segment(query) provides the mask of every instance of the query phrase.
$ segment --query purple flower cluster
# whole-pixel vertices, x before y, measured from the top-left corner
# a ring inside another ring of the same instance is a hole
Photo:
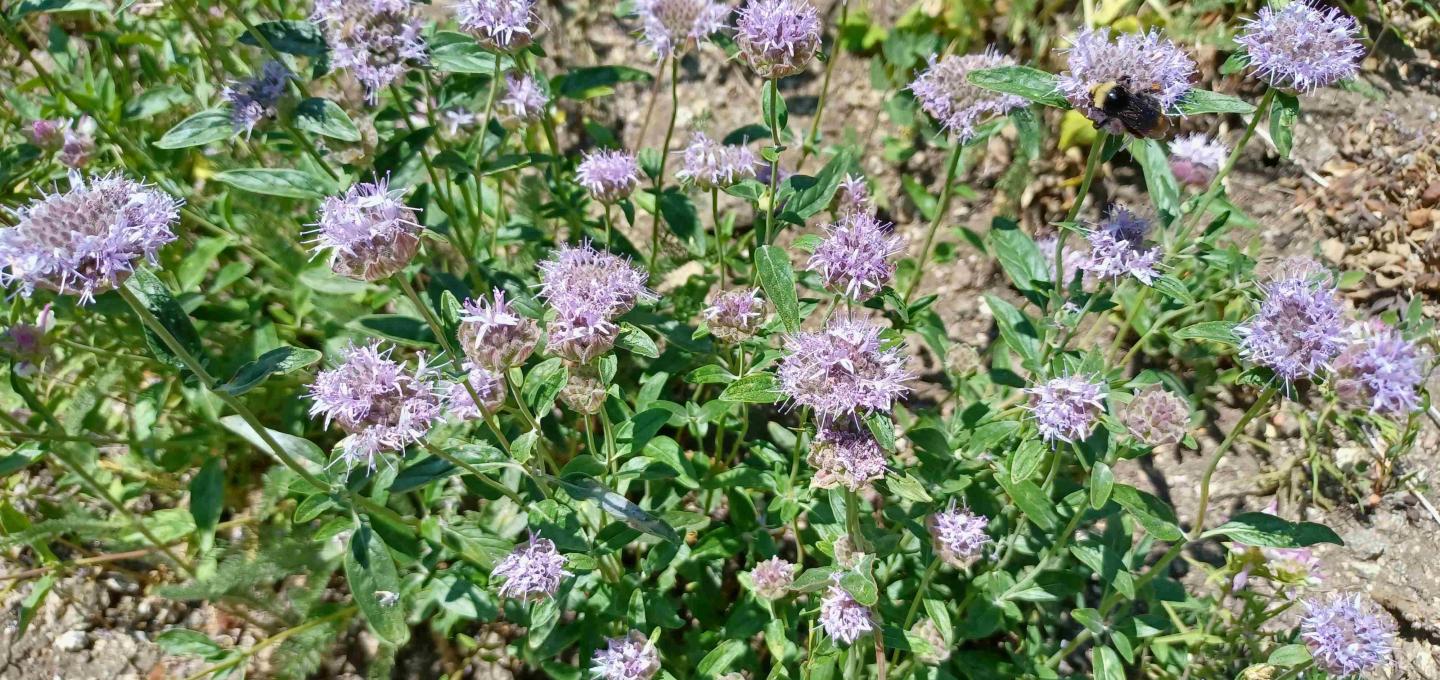
[[[1367,598],[1358,593],[1332,595],[1323,599],[1311,599],[1303,602],[1305,610],[1301,620],[1300,634],[1319,668],[1336,676],[1349,677],[1388,666],[1393,662],[1396,626],[1393,618]]]
[[[421,439],[444,415],[444,403],[435,374],[426,364],[422,355],[418,368],[412,369],[391,358],[391,349],[381,350],[379,341],[360,346],[350,345],[337,367],[319,372],[310,388],[311,417],[323,416],[327,427],[332,421],[349,435],[342,443],[344,459],[351,466],[361,462],[373,470],[376,455],[385,452],[401,452],[408,445]]]
[[[790,587],[794,580],[795,565],[777,556],[759,562],[749,574],[752,588],[758,598],[773,600],[781,598],[788,594]]]
[[[576,182],[586,189],[594,199],[606,203],[613,203],[628,197],[640,182],[641,168],[634,154],[621,150],[602,149],[586,152],[577,167],[575,175]]]
[[[1420,408],[1418,390],[1425,377],[1425,358],[1420,348],[1405,339],[1399,331],[1378,319],[1352,323],[1348,333],[1349,344],[1335,360],[1336,379],[1335,388],[1338,395],[1348,403],[1367,406],[1372,413],[1404,417]]]
[[[232,128],[236,131],[244,133],[248,136],[261,121],[275,117],[279,103],[284,94],[289,81],[293,76],[289,69],[281,62],[272,60],[265,63],[259,75],[236,83],[223,91],[222,96],[230,103]]]
[[[1122,134],[1125,130],[1094,106],[1092,92],[1095,87],[1108,82],[1120,82],[1133,91],[1153,93],[1165,111],[1171,110],[1184,94],[1191,89],[1191,80],[1196,70],[1196,64],[1181,50],[1157,31],[1145,33],[1122,33],[1112,43],[1109,29],[1086,29],[1076,37],[1068,54],[1068,70],[1060,76],[1058,87],[1073,107],[1097,123],[1109,121],[1111,134]]]
[[[393,83],[414,64],[428,61],[427,50],[422,36],[423,28],[410,0],[316,0],[311,21],[321,26],[330,50],[331,63],[338,69],[349,70],[366,89],[369,99],[375,102],[379,91]]]
[[[30,127],[27,132],[32,144],[46,151],[53,151],[59,149],[64,140],[65,133],[70,124],[70,120],[62,119],[38,119],[31,122]]]
[[[58,152],[56,158],[63,165],[72,169],[78,169],[85,166],[94,150],[95,144],[93,135],[95,126],[94,120],[88,116],[83,116],[77,121],[62,119],[51,120],[45,119],[32,121],[28,134],[33,144],[48,152]]]
[[[1087,290],[1093,288],[1094,277],[1086,271],[1085,266],[1089,260],[1089,253],[1083,250],[1071,246],[1068,240],[1063,247],[1061,273],[1064,284],[1068,286],[1073,281],[1077,275],[1082,275],[1082,286]],[[1036,245],[1046,263],[1046,271],[1053,277],[1056,270],[1055,255],[1058,238],[1054,236],[1049,236],[1037,240]]]
[[[947,509],[933,514],[928,518],[927,523],[937,554],[947,563],[959,569],[966,568],[981,556],[986,547],[993,542],[986,532],[990,520],[986,517],[977,515],[971,512],[968,507],[962,507],[952,500]]]
[[[408,264],[418,250],[421,229],[416,212],[401,200],[403,192],[389,189],[386,180],[378,179],[372,183],[353,184],[343,195],[327,197],[322,203],[317,221],[310,232],[313,251],[317,254],[328,251],[330,268],[337,274],[366,281],[382,279],[398,272]]]
[[[18,222],[14,227],[0,228],[0,286],[17,286],[22,295],[28,297],[37,288],[78,295],[82,303],[89,303],[95,295],[124,283],[139,260],[155,263],[159,249],[177,238],[171,227],[178,221],[180,201],[161,191],[113,173],[86,181],[77,173],[70,174],[71,189],[63,193],[47,194],[15,212]]]
[[[1236,43],[1245,48],[1249,62],[1259,76],[1274,86],[1309,92],[1356,76],[1365,50],[1357,38],[1359,27],[1354,18],[1333,7],[1321,8],[1309,0],[1298,0],[1278,9],[1273,6],[1262,7],[1254,19],[1248,20],[1245,27],[1235,39]]]
[[[819,488],[831,488],[843,486],[851,491],[856,491],[883,477],[887,467],[886,455],[874,437],[867,431],[858,429],[821,427],[807,456],[807,462],[816,469],[810,485]]]
[[[30,377],[38,371],[51,354],[50,346],[45,336],[54,328],[54,317],[51,304],[45,304],[34,324],[16,323],[0,334],[0,352],[11,358],[13,372],[22,377]]]
[[[707,0],[636,0],[634,4],[635,15],[641,19],[642,42],[651,48],[657,59],[661,60],[685,53],[713,34],[723,29],[731,9],[723,3]]]
[[[657,674],[661,667],[658,651],[653,643],[639,631],[631,630],[626,637],[607,639],[605,648],[597,650],[593,656],[592,671],[600,680],[649,680]]]
[[[462,29],[474,35],[481,44],[490,49],[503,52],[511,52],[528,46],[533,38],[532,24],[536,21],[535,0],[461,0],[454,5],[457,21]]]
[[[1283,264],[1275,277],[1261,286],[1263,297],[1258,312],[1234,329],[1241,340],[1240,353],[1245,359],[1269,368],[1287,382],[1314,377],[1329,369],[1333,360],[1345,347],[1345,326],[1343,308],[1332,278],[1316,262],[1305,260],[1295,260]]]
[[[1188,433],[1190,414],[1189,405],[1182,399],[1156,384],[1147,387],[1135,394],[1132,400],[1121,412],[1121,419],[1131,436],[1149,447],[1180,443]]]
[[[818,12],[808,0],[753,0],[740,10],[735,37],[741,53],[758,76],[767,79],[777,79],[798,73],[804,69],[819,49],[821,38],[821,24]]]
[[[508,304],[504,290],[495,287],[493,291],[493,302],[485,300],[466,300],[462,305],[462,313],[457,334],[463,351],[467,358],[478,366],[498,372],[523,364],[533,351],[539,337],[539,328],[535,321],[518,313]]]
[[[809,259],[807,268],[820,274],[826,288],[837,294],[843,294],[853,301],[863,301],[877,294],[893,277],[895,266],[890,259],[902,250],[902,240],[893,234],[893,225],[881,222],[866,212],[850,212],[835,223],[825,227],[827,235],[816,248]]]
[[[1012,58],[1000,54],[991,47],[981,53],[961,56],[951,55],[937,60],[934,55],[930,57],[930,67],[908,86],[919,102],[922,109],[962,142],[971,139],[976,132],[976,125],[984,119],[1007,114],[1013,110],[1027,105],[1027,100],[1017,96],[998,93],[980,88],[969,82],[968,75],[975,70],[1017,65]]]
[[[572,574],[565,570],[566,558],[558,552],[555,543],[532,532],[527,543],[517,547],[494,568],[491,575],[492,579],[503,578],[504,582],[498,591],[502,597],[524,599],[541,599],[555,596],[561,581]]]
[[[503,406],[506,396],[506,385],[504,376],[483,367],[466,362],[464,369],[464,382],[454,382],[447,385],[445,391],[445,401],[448,411],[462,421],[470,421],[481,420],[495,413]]]
[[[759,289],[736,289],[721,292],[703,312],[707,327],[711,335],[722,342],[740,342],[754,335],[764,321],[765,303],[759,296]]]
[[[548,329],[548,351],[578,363],[587,363],[610,350],[620,329],[613,319],[631,310],[638,301],[658,299],[645,285],[648,276],[624,259],[609,253],[595,250],[587,240],[579,246],[562,245],[549,260],[539,263],[541,283],[540,295],[558,314]]]
[[[831,585],[822,599],[818,618],[825,633],[836,641],[847,645],[852,644],[861,637],[875,630],[876,625],[875,616],[869,608],[861,604],[839,585],[837,576],[836,582]]]
[[[678,179],[689,182],[702,190],[724,189],[756,175],[756,168],[759,162],[757,156],[747,147],[739,145],[727,145],[714,141],[702,132],[695,132],[684,151],[682,168],[677,174]]]
[[[498,103],[501,111],[500,122],[509,129],[516,129],[540,120],[544,114],[548,99],[536,79],[527,74],[520,77],[506,76],[506,94]]]
[[[821,422],[828,423],[843,417],[857,417],[873,412],[889,412],[893,402],[908,391],[905,383],[911,377],[905,367],[905,360],[899,347],[883,348],[879,327],[862,320],[836,317],[823,330],[793,333],[785,338],[786,356],[781,359],[777,372],[782,391],[796,404],[812,408]]]
[[[838,186],[834,201],[836,217],[843,218],[851,214],[860,213],[868,214],[872,212],[872,200],[869,188],[864,177],[857,174],[847,174],[841,181]]]
[[[1233,541],[1228,548],[1240,566],[1232,580],[1232,589],[1237,591],[1247,587],[1251,577],[1258,574],[1276,581],[1285,586],[1315,585],[1321,582],[1320,561],[1309,548],[1282,548],[1253,546],[1240,541]],[[1262,512],[1272,515],[1278,515],[1278,502],[1274,501]],[[1287,588],[1285,592],[1290,593],[1294,588]]]
[[[1105,384],[1093,377],[1083,376],[1061,376],[1024,391],[1030,396],[1028,407],[1042,437],[1048,442],[1062,441],[1071,442],[1088,438],[1100,413],[1104,410]]]
[[[1217,174],[1227,158],[1229,151],[1218,139],[1213,139],[1201,134],[1192,134],[1175,139],[1170,145],[1170,169],[1180,183],[1187,186],[1202,188],[1208,186]]]
[[[1088,258],[1081,264],[1081,268],[1101,279],[1117,280],[1131,276],[1149,286],[1158,275],[1155,268],[1160,256],[1159,248],[1146,248],[1145,241],[1151,226],[1150,221],[1121,205],[1111,206],[1110,214],[1085,235],[1091,248]]]

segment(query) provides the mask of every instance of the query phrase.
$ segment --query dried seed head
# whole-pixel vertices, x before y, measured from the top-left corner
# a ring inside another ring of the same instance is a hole
[[[594,367],[585,365],[571,365],[566,385],[560,390],[559,399],[568,407],[584,415],[597,415],[603,407],[606,397],[605,387],[598,372]]]
[[[1268,6],[1261,8],[1255,17],[1249,20],[1234,41],[1246,49],[1248,61],[1258,76],[1275,86],[1307,92],[1353,78],[1357,74],[1365,49],[1358,39],[1359,27],[1354,18],[1333,7],[1322,8],[1309,0],[1298,0],[1279,8]]]
[[[950,658],[951,653],[950,644],[939,627],[932,619],[926,618],[917,623],[910,631],[912,635],[927,643],[928,649],[916,653],[916,658],[923,664],[934,666],[942,664]]]
[[[386,179],[352,185],[343,195],[327,197],[320,208],[318,220],[311,231],[312,249],[316,254],[328,251],[330,268],[338,275],[368,281],[383,279],[403,269],[418,251],[420,228],[415,210],[407,206],[401,199],[403,192],[389,189]]]
[[[1136,393],[1133,399],[1122,411],[1121,418],[1131,436],[1149,447],[1180,443],[1188,433],[1190,414],[1189,406],[1186,401],[1157,385],[1151,385]]]
[[[819,49],[821,37],[821,25],[818,11],[806,0],[754,0],[740,10],[736,28],[736,42],[750,66],[763,79],[777,79],[802,72]]]

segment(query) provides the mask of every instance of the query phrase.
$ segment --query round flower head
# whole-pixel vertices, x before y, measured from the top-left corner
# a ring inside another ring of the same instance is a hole
[[[1081,268],[1101,279],[1118,280],[1128,275],[1149,286],[1158,275],[1155,268],[1160,256],[1159,248],[1146,248],[1145,240],[1150,228],[1150,221],[1123,206],[1116,205],[1111,208],[1110,215],[1085,235],[1090,246],[1089,257],[1081,264]]]
[[[222,95],[231,106],[231,122],[234,130],[249,135],[256,125],[277,115],[277,107],[292,76],[288,68],[281,62],[272,60],[265,63],[258,76],[238,82],[222,91]]]
[[[755,154],[746,147],[738,145],[725,145],[714,141],[702,132],[695,132],[684,152],[682,169],[677,174],[678,179],[689,182],[703,190],[721,189],[729,187],[745,179],[755,177],[758,160]]]
[[[536,19],[534,0],[461,0],[454,5],[458,23],[462,29],[473,34],[482,45],[495,51],[510,52],[529,46],[533,38],[532,25]]]
[[[964,141],[974,136],[977,123],[994,116],[1004,115],[1027,104],[1025,99],[980,88],[968,82],[968,74],[975,70],[1016,65],[1014,60],[991,49],[981,53],[961,56],[951,55],[937,60],[935,56],[930,56],[930,67],[908,86],[924,111],[938,121],[944,129]]]
[[[1263,298],[1258,312],[1234,330],[1241,339],[1240,353],[1245,359],[1273,370],[1279,377],[1288,382],[1314,377],[1329,369],[1332,361],[1345,348],[1343,308],[1332,279],[1318,264],[1307,260],[1297,260],[1283,264],[1277,276],[1261,286]]]
[[[445,391],[445,401],[447,410],[462,421],[481,420],[496,412],[503,406],[506,396],[505,380],[502,375],[480,366],[467,363],[465,367],[465,378],[469,386],[462,382],[449,383]],[[477,396],[479,400],[478,406],[476,402]]]
[[[852,491],[856,491],[883,477],[886,470],[886,455],[869,431],[821,427],[806,459],[816,470],[811,482],[812,486],[818,488],[831,488],[841,485]]]
[[[588,364],[611,350],[619,334],[619,326],[613,323],[603,314],[596,310],[588,309],[556,317],[547,327],[547,352],[579,364]]]
[[[576,168],[576,181],[589,192],[594,199],[606,203],[613,203],[628,197],[640,182],[641,168],[635,156],[628,151],[604,149],[602,150],[585,152],[583,159]]]
[[[857,417],[873,412],[888,412],[895,400],[907,392],[906,381],[910,378],[900,348],[882,349],[879,327],[865,321],[836,317],[821,331],[791,333],[785,340],[786,356],[782,358],[777,372],[782,391],[797,405],[811,407],[823,423],[843,417]]]
[[[1061,274],[1063,281],[1067,286],[1073,282],[1078,274],[1082,277],[1082,288],[1089,290],[1093,288],[1095,279],[1084,267],[1089,260],[1089,253],[1071,246],[1072,241],[1068,239],[1063,248]],[[1046,270],[1052,278],[1056,270],[1055,257],[1058,240],[1056,236],[1049,236],[1037,240],[1036,244],[1046,263]]]
[[[1170,168],[1177,180],[1184,185],[1199,188],[1208,186],[1223,165],[1230,151],[1217,139],[1212,139],[1202,134],[1192,134],[1175,139],[1170,145]]]
[[[869,608],[861,604],[839,585],[838,580],[830,586],[822,600],[818,617],[825,633],[838,643],[850,645],[863,636],[875,630],[876,624],[874,615]]]
[[[1157,385],[1151,385],[1136,393],[1133,399],[1122,411],[1120,416],[1129,433],[1137,440],[1149,446],[1157,446],[1181,443],[1188,431],[1190,414],[1188,402]]]
[[[959,569],[966,568],[981,556],[984,550],[993,541],[986,532],[989,521],[987,517],[975,515],[967,507],[959,507],[953,499],[947,509],[929,516],[927,522],[937,554],[947,563]]]
[[[1338,677],[1351,677],[1388,666],[1393,662],[1396,627],[1394,619],[1372,601],[1358,593],[1332,595],[1327,598],[1306,600],[1300,626],[1300,633],[1317,667]]]
[[[323,416],[327,425],[333,422],[350,435],[342,442],[343,460],[352,466],[360,462],[373,470],[376,455],[385,452],[401,452],[408,445],[424,437],[433,425],[443,417],[444,404],[433,373],[425,364],[422,356],[418,367],[413,370],[390,358],[391,350],[381,350],[379,341],[361,346],[351,346],[344,353],[342,362],[336,368],[320,371],[309,389],[311,417]]]
[[[316,0],[311,21],[321,26],[330,50],[330,61],[336,68],[350,71],[365,88],[370,102],[376,101],[379,92],[394,82],[414,64],[427,62],[427,51],[422,35],[422,23],[415,14],[410,0]]]
[[[825,227],[827,235],[815,249],[808,262],[807,269],[819,273],[827,289],[857,302],[866,300],[878,293],[892,278],[896,267],[890,259],[901,251],[902,240],[893,234],[893,225],[881,222],[867,213],[853,212],[844,216],[837,222]]]
[[[1354,19],[1337,8],[1320,8],[1308,0],[1296,0],[1279,9],[1269,5],[1260,9],[1255,18],[1248,20],[1245,27],[1235,39],[1236,43],[1245,48],[1249,63],[1258,75],[1274,86],[1307,92],[1353,78],[1366,51],[1357,38],[1359,27]]]
[[[47,151],[56,151],[64,141],[65,132],[70,124],[69,120],[59,119],[39,119],[32,122],[27,132],[32,144]]]
[[[353,185],[342,195],[327,197],[321,205],[318,221],[311,232],[314,253],[329,251],[329,265],[336,274],[366,281],[375,281],[392,275],[405,267],[418,251],[420,228],[415,210],[405,205],[401,198],[403,192],[389,189],[385,179]]]
[[[71,169],[78,169],[85,166],[94,150],[95,144],[93,135],[96,124],[90,116],[83,116],[75,123],[66,125],[63,134],[63,140],[56,158],[63,165]]]
[[[863,175],[847,174],[839,184],[834,201],[834,210],[837,217],[843,218],[849,215],[859,213],[868,214],[872,212],[872,201],[869,188]]]
[[[51,304],[45,304],[34,324],[16,323],[0,334],[0,352],[10,357],[13,371],[22,377],[30,377],[40,369],[51,354],[50,347],[46,337],[54,326],[54,317]]]
[[[17,287],[23,296],[29,297],[36,288],[77,295],[82,303],[89,303],[97,294],[123,284],[140,259],[154,263],[159,249],[177,238],[171,228],[178,221],[180,201],[161,191],[116,174],[86,180],[72,172],[69,191],[45,195],[15,212],[18,221],[14,227],[0,228],[0,285]]]
[[[533,76],[527,74],[518,78],[511,76],[506,77],[507,88],[505,95],[498,103],[501,111],[500,120],[505,127],[513,129],[538,121],[543,116],[548,99]]]
[[[1142,34],[1124,33],[1111,42],[1109,29],[1086,29],[1076,37],[1068,54],[1068,69],[1059,79],[1058,88],[1074,108],[1115,134],[1123,134],[1124,128],[1094,105],[1093,90],[1100,85],[1113,82],[1121,83],[1129,90],[1153,95],[1164,111],[1170,111],[1191,87],[1190,81],[1196,69],[1195,63],[1181,50],[1157,31]]]
[[[777,79],[798,73],[806,67],[819,48],[821,37],[821,24],[818,12],[807,0],[753,0],[740,10],[737,22],[735,39],[741,52],[757,75],[766,79]]]
[[[462,313],[457,334],[463,351],[468,359],[481,367],[501,372],[524,363],[533,351],[539,337],[539,328],[535,321],[518,313],[508,305],[504,290],[494,288],[492,302],[482,299],[478,301],[468,300],[462,304]]]
[[[933,666],[941,665],[951,657],[950,643],[933,619],[926,618],[917,623],[910,631],[911,635],[927,643],[928,649],[916,652],[916,658],[922,663]]]
[[[558,396],[562,403],[580,413],[588,416],[598,414],[603,407],[606,397],[605,387],[598,372],[593,366],[580,365],[570,367],[567,383],[560,391]]]
[[[627,260],[610,253],[596,250],[587,240],[578,246],[562,245],[546,260],[539,263],[541,285],[540,296],[563,317],[572,317],[581,312],[593,312],[606,319],[612,319],[632,309],[637,301],[651,301],[659,298],[645,287],[647,276],[645,272],[634,267]]]
[[[599,680],[648,680],[656,675],[661,667],[658,651],[652,642],[639,631],[631,630],[626,637],[606,639],[606,647],[595,652],[591,670]]]
[[[1418,389],[1425,379],[1423,351],[1403,337],[1399,331],[1378,319],[1353,323],[1348,330],[1349,344],[1334,361],[1337,377],[1335,388],[1340,397],[1348,403],[1367,406],[1372,413],[1394,416],[1405,416],[1420,408]]]
[[[532,532],[527,543],[517,547],[492,570],[491,578],[503,578],[504,582],[499,589],[501,597],[538,600],[554,596],[563,578],[572,575],[564,569],[566,558],[558,553],[554,542]]]
[[[723,342],[737,342],[742,341],[754,335],[764,321],[765,303],[759,296],[759,289],[735,289],[720,293],[703,312],[707,327],[711,335]]]
[[[730,10],[725,4],[708,0],[636,0],[634,4],[635,15],[641,19],[642,42],[652,49],[657,59],[663,60],[688,51],[711,35],[723,29]]]
[[[1024,389],[1029,396],[1028,408],[1035,419],[1037,429],[1047,442],[1063,441],[1071,442],[1088,438],[1098,416],[1104,410],[1105,385],[1092,377],[1082,376],[1065,376],[1052,379],[1036,387]]]
[[[794,579],[795,565],[777,556],[759,562],[749,574],[752,589],[756,596],[768,600],[773,600],[781,598],[788,594],[791,585]]]

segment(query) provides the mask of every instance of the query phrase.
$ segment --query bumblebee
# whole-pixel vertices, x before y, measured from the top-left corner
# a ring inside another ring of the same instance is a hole
[[[1104,120],[1094,123],[1097,128],[1103,127],[1118,133],[1121,129],[1137,137],[1163,138],[1169,129],[1169,122],[1157,97],[1158,89],[1144,90],[1131,87],[1127,80],[1102,83],[1091,89],[1093,107],[1105,116]]]

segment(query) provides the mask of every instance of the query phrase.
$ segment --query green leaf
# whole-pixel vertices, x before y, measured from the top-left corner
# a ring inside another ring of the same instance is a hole
[[[1220,75],[1230,75],[1244,70],[1249,65],[1249,57],[1247,53],[1243,51],[1239,51],[1231,54],[1222,64],[1219,70]]]
[[[1157,140],[1144,138],[1137,138],[1130,141],[1129,148],[1131,155],[1141,167],[1147,189],[1158,212],[1170,215],[1179,215],[1181,202],[1179,184],[1174,176],[1165,153]]]
[[[851,163],[851,157],[849,151],[843,151],[831,159],[813,179],[798,175],[788,178],[777,190],[782,211],[794,221],[802,223],[806,219],[818,213],[829,206]]]
[[[1039,329],[1030,318],[1010,303],[992,294],[985,294],[985,299],[996,320],[1001,335],[1008,346],[1019,354],[1029,366],[1037,365],[1040,357],[1042,340]]]
[[[522,383],[521,394],[534,413],[543,418],[551,409],[556,398],[569,379],[569,372],[562,360],[558,358],[551,358],[536,364],[525,377]]]
[[[727,671],[745,654],[747,647],[745,643],[735,640],[725,640],[705,655],[696,668],[701,678],[714,678]]]
[[[208,552],[213,545],[214,535],[224,506],[224,474],[219,457],[209,457],[189,484],[189,509],[194,520],[199,540],[199,552],[203,554]]]
[[[726,402],[749,403],[775,403],[780,401],[785,397],[780,390],[778,380],[775,375],[765,372],[759,372],[747,375],[729,384],[720,395],[719,399]]]
[[[13,20],[18,20],[30,14],[39,14],[69,12],[97,12],[107,14],[111,11],[109,4],[101,0],[21,0],[14,8],[11,14]]]
[[[306,57],[321,63],[327,58],[328,49],[319,27],[310,21],[297,20],[265,21],[254,26],[254,31],[264,38],[277,51],[288,54]],[[252,32],[246,32],[239,37],[239,43],[260,48],[261,43]]]
[[[325,462],[326,456],[319,446],[308,440],[266,428],[265,433],[287,453],[297,460],[310,463],[308,467],[312,473],[320,472]],[[262,436],[258,433],[240,415],[232,415],[221,418],[221,424],[245,439],[258,449],[267,454],[271,454],[272,450]]]
[[[136,297],[137,301],[151,313],[174,339],[190,354],[198,358],[203,366],[207,362],[199,335],[185,311],[172,295],[167,287],[149,269],[136,269],[124,285]],[[147,342],[155,356],[165,363],[183,370],[188,370],[186,363],[173,353],[160,337],[156,335],[146,326],[144,330]]]
[[[217,390],[235,396],[245,393],[257,386],[272,375],[285,375],[307,367],[319,361],[324,354],[316,350],[295,348],[287,345],[269,351],[254,360],[240,367],[229,381],[217,387]]]
[[[332,192],[334,188],[326,182],[304,171],[285,168],[245,168],[224,171],[214,175],[213,179],[241,190],[257,194],[302,199],[319,199]]]
[[[1125,509],[1151,534],[1160,540],[1177,541],[1184,537],[1180,529],[1173,508],[1153,495],[1124,484],[1114,484],[1111,497]]]
[[[1049,284],[1053,274],[1038,246],[1030,236],[1020,229],[1016,223],[1010,220],[996,219],[992,224],[988,237],[991,247],[1002,268],[1016,288],[1023,291],[1033,291],[1038,290],[1036,283]]]
[[[1124,668],[1115,651],[1108,647],[1102,646],[1095,649],[1092,656],[1094,666],[1092,677],[1096,680],[1126,680]]]
[[[1089,501],[1092,508],[1098,510],[1105,506],[1109,499],[1113,489],[1114,475],[1110,466],[1102,461],[1098,461],[1092,468],[1090,478],[1090,484]]]
[[[1301,548],[1323,543],[1343,545],[1343,541],[1333,530],[1321,524],[1310,522],[1291,522],[1277,516],[1261,512],[1248,512],[1237,516],[1220,526],[1205,532],[1202,537],[1224,536],[1232,540],[1258,547],[1291,548]]]
[[[858,602],[868,607],[873,607],[878,601],[878,587],[871,573],[873,568],[874,556],[864,555],[857,566],[843,574],[840,581],[840,586]]]
[[[171,128],[153,145],[162,149],[177,149],[204,145],[229,139],[237,135],[228,111],[223,109],[212,109],[193,114]]]
[[[1193,305],[1196,301],[1189,291],[1185,284],[1171,275],[1167,274],[1155,278],[1151,284],[1154,289],[1174,300],[1186,305]]]
[[[175,85],[167,85],[149,89],[127,102],[123,109],[123,117],[128,120],[146,120],[190,101],[190,94],[180,87]]]
[[[193,656],[209,659],[225,655],[225,650],[207,636],[197,631],[181,628],[172,628],[162,632],[155,637],[155,642],[165,654],[173,656]]]
[[[573,69],[551,81],[551,89],[557,97],[581,100],[607,96],[615,92],[614,86],[626,82],[648,82],[653,77],[648,72],[625,66],[617,66],[609,65]]]
[[[585,476],[574,476],[556,480],[573,499],[595,501],[603,511],[635,530],[656,536],[670,543],[677,544],[681,543],[681,538],[673,527],[592,478]]]
[[[1007,66],[976,70],[969,73],[967,77],[971,84],[984,89],[1015,95],[1043,105],[1061,108],[1069,108],[1068,102],[1058,89],[1059,77],[1053,74],[1029,67],[1021,66]]]
[[[1310,661],[1312,657],[1308,648],[1302,644],[1288,644],[1275,648],[1267,658],[1266,663],[1275,666],[1290,668],[1295,667]]]
[[[452,31],[438,31],[429,44],[429,57],[432,66],[439,72],[484,75],[488,76],[496,73],[496,53],[487,50],[480,45],[469,35]],[[513,65],[513,59],[502,55],[499,59],[498,64],[502,73]]]
[[[361,523],[352,534],[344,559],[344,570],[353,599],[374,633],[384,641],[400,647],[409,641],[410,631],[405,619],[405,607],[400,597],[402,586],[394,560],[381,538],[373,532],[369,524]]]
[[[755,255],[756,263],[762,287],[770,301],[775,307],[784,325],[789,332],[799,331],[800,315],[793,271],[788,254],[782,249],[767,245],[759,248]]]
[[[418,318],[400,314],[373,314],[359,317],[350,324],[370,335],[405,345],[422,347],[433,346],[437,344],[434,334],[426,322]]]
[[[620,333],[616,341],[616,346],[623,348],[634,354],[651,358],[660,358],[660,351],[655,342],[641,329],[627,322],[622,322]]]
[[[840,570],[836,567],[832,566],[809,568],[795,578],[790,585],[790,591],[798,593],[806,593],[815,592],[828,588],[834,581],[834,575]]]
[[[1054,504],[1037,485],[1027,480],[1015,482],[1009,474],[998,474],[994,477],[1001,485],[1006,493],[1031,522],[1041,529],[1047,531],[1054,530],[1058,524],[1058,518],[1054,510]]]
[[[56,580],[55,573],[51,572],[46,574],[35,582],[21,602],[16,622],[15,639],[17,640],[23,637],[36,612],[42,607]]]
[[[1238,323],[1229,321],[1207,321],[1190,325],[1175,332],[1172,337],[1176,339],[1191,339],[1206,340],[1232,346],[1238,345],[1238,338],[1235,333],[1235,329]]]
[[[361,133],[346,112],[337,104],[327,99],[312,97],[301,102],[295,109],[295,127],[319,135],[347,142],[360,142]]]
[[[1020,444],[1020,445],[1011,456],[1009,464],[1012,479],[1017,483],[1029,479],[1039,468],[1044,459],[1048,447],[1040,439],[1028,439]]]
[[[683,379],[686,383],[699,385],[704,384],[729,384],[737,378],[726,368],[717,364],[710,364],[695,369],[686,374]]]
[[[927,503],[933,501],[933,497],[927,491],[922,482],[908,472],[902,476],[891,473],[886,479],[886,483],[889,489],[899,497],[918,503]]]
[[[1233,96],[1200,89],[1191,89],[1176,103],[1176,111],[1180,114],[1189,116],[1194,115],[1217,113],[1229,113],[1248,114],[1255,111],[1255,107],[1245,101]]]
[[[767,85],[762,88],[762,113],[767,131],[772,121],[775,121],[780,131],[788,130],[788,109],[784,97],[778,94],[778,87],[771,87]],[[772,138],[777,137],[772,131]],[[784,139],[783,134],[778,137]]]
[[[1289,158],[1293,144],[1293,132],[1300,113],[1300,102],[1296,95],[1276,90],[1272,105],[1269,113],[1269,128],[1271,136],[1279,154],[1283,158]]]

